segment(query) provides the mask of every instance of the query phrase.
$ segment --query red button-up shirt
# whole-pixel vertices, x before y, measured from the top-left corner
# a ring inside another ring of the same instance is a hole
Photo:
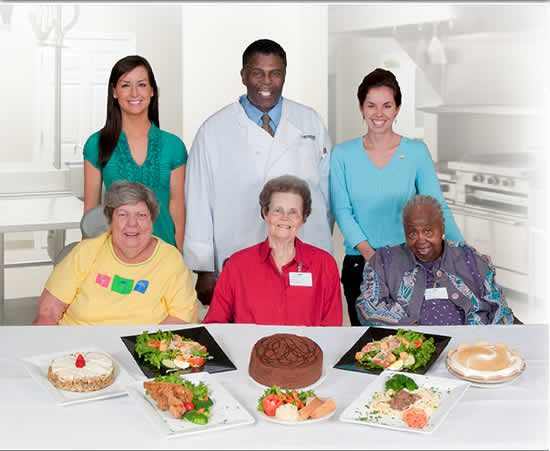
[[[225,265],[216,284],[210,307],[202,323],[250,323],[268,325],[342,326],[342,306],[340,282],[338,270],[335,260],[328,252],[302,242],[296,237],[295,242],[296,251],[294,259],[283,267],[280,273],[272,257],[268,240],[237,252],[231,256]],[[311,273],[312,286],[290,286],[289,272],[298,272]]]

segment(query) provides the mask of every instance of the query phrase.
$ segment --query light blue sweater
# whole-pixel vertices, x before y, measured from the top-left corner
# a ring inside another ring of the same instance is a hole
[[[431,156],[426,145],[419,141],[403,137],[393,157],[385,167],[378,169],[371,161],[364,149],[361,137],[336,145],[331,157],[330,178],[331,201],[336,220],[343,235],[347,255],[361,255],[354,247],[365,239],[374,250],[380,247],[404,243],[405,239],[402,223],[402,210],[407,201],[417,193],[431,196],[437,199],[442,205],[445,221],[445,237],[452,241],[463,241],[463,237],[456,225],[451,212],[443,198]]]

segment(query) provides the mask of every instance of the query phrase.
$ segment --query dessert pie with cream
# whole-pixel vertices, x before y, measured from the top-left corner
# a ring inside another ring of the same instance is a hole
[[[451,372],[465,379],[477,382],[493,383],[504,382],[517,376],[522,372],[525,366],[525,361],[522,359],[518,350],[509,350],[505,343],[496,343],[492,345],[483,340],[479,340],[472,345],[468,343],[460,343],[456,349],[448,351],[447,364]]]
[[[63,390],[78,392],[90,392],[102,389],[112,384],[115,379],[115,370],[113,362],[110,357],[102,353],[96,352],[84,352],[80,353],[74,353],[62,356],[53,360],[48,370],[48,380],[56,387]]]

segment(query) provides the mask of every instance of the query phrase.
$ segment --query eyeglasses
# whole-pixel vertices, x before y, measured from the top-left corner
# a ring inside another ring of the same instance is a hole
[[[297,219],[301,217],[302,216],[301,212],[296,209],[291,209],[287,211],[280,207],[277,207],[271,210],[270,209],[270,213],[276,216],[282,216],[286,214],[290,219]]]

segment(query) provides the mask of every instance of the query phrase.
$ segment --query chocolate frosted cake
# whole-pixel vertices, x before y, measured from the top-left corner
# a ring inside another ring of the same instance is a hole
[[[276,334],[260,339],[254,346],[251,353],[249,368],[249,374],[254,380],[263,385],[270,387],[275,385],[285,389],[303,388],[316,382],[321,377],[323,360],[323,354],[321,348],[312,340],[306,337],[289,334]]]

